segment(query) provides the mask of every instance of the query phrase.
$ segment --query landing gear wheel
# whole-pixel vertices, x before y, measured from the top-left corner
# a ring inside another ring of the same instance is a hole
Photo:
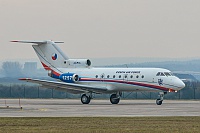
[[[91,99],[90,97],[85,94],[84,93],[81,97],[81,102],[84,104],[89,104]]]
[[[161,105],[163,100],[157,99],[156,102],[157,105]]]
[[[118,104],[120,100],[120,97],[117,97],[117,94],[112,94],[110,97],[110,102],[113,104]]]

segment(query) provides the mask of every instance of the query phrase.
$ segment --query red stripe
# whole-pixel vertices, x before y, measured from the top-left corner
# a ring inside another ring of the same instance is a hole
[[[53,70],[51,68],[46,65],[42,62],[41,62],[45,70]]]
[[[21,78],[18,80],[33,80],[30,78]]]
[[[107,82],[122,83],[127,84],[140,86],[147,87],[151,88],[158,89],[165,91],[175,92],[175,90],[173,90],[173,89],[160,86],[150,84],[146,84],[137,82],[130,82],[126,81],[114,80],[105,80],[95,79],[85,78],[81,78],[80,81],[102,81]]]
[[[57,72],[53,70],[45,64],[42,62],[41,62],[45,70],[49,70],[52,71],[53,74],[57,76],[59,76],[61,75]]]
[[[60,76],[60,74],[52,70],[52,73],[57,76]]]

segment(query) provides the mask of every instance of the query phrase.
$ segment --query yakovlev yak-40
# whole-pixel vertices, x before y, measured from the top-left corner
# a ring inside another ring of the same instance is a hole
[[[88,59],[71,59],[62,52],[56,43],[64,43],[62,42],[55,42],[47,40],[48,41],[13,41],[11,42],[29,43],[33,43],[32,47],[35,51],[45,69],[48,71],[48,75],[53,78],[58,79],[58,81],[53,81],[38,79],[25,78],[19,79],[29,82],[41,84],[42,86],[71,93],[78,94],[82,94],[81,99],[82,104],[89,104],[93,97],[93,93],[100,94],[104,93],[111,94],[110,99],[111,104],[117,104],[119,103],[122,92],[144,91],[153,92],[159,92],[158,100],[156,98],[156,104],[161,106],[163,99],[164,95],[168,92],[176,92],[181,89],[185,87],[185,85],[182,80],[172,74],[172,72],[166,69],[158,68],[99,68],[91,67],[91,61]]]

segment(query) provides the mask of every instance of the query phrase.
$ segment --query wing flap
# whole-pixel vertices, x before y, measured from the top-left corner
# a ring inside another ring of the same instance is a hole
[[[22,78],[18,80],[28,81],[27,82],[42,84],[41,85],[43,86],[56,89],[57,90],[66,91],[72,93],[85,93],[89,92],[100,93],[106,92],[108,89],[106,87],[92,86],[85,85],[79,84],[68,83],[55,81],[42,80],[38,79],[24,78]]]

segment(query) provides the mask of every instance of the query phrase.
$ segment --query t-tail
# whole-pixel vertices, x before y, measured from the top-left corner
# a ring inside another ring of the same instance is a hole
[[[40,60],[40,61],[45,69],[52,73],[53,71],[53,75],[58,76],[62,73],[59,68],[84,68],[82,67],[86,68],[90,67],[91,63],[92,62],[88,59],[69,59],[56,44],[57,43],[64,43],[62,42],[55,42],[48,40],[46,41],[12,41],[10,42],[28,43],[35,43],[32,46]],[[53,76],[51,74],[49,76]]]

